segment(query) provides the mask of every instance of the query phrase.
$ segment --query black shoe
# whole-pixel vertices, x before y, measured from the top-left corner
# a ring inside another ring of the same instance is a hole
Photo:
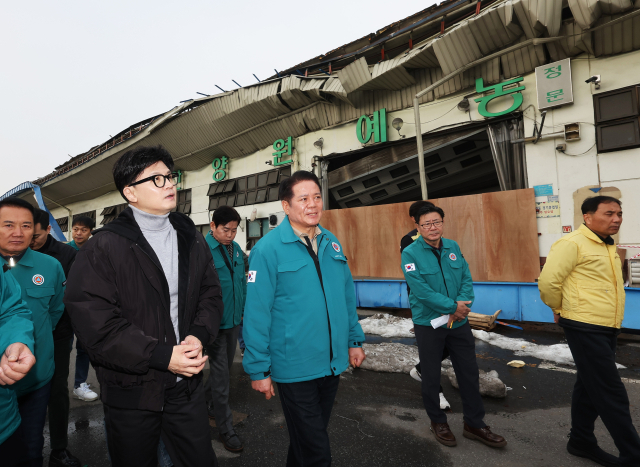
[[[80,460],[71,454],[68,450],[64,449],[65,450],[57,450],[51,451],[49,461],[49,467],[82,467]]]
[[[610,454],[601,449],[597,444],[586,443],[574,440],[570,438],[567,445],[567,451],[572,455],[589,459],[598,464],[607,467],[615,467],[620,465],[617,457]]]
[[[220,433],[220,440],[228,451],[235,452],[241,452],[244,446],[242,442],[234,430],[232,430],[226,433]]]
[[[208,415],[209,419],[214,420],[215,420],[215,415],[214,408],[212,406],[208,406]]]

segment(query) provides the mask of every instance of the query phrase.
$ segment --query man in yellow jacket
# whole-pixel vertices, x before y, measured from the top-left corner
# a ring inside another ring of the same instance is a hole
[[[562,326],[577,368],[577,379],[573,392],[571,413],[572,425],[567,450],[574,455],[588,458],[602,465],[640,466],[640,439],[631,419],[628,395],[617,370],[615,358],[617,340],[624,314],[625,296],[621,264],[612,235],[618,233],[622,220],[621,202],[614,197],[596,196],[583,201],[582,208],[584,224],[574,232],[561,238],[553,244],[539,279],[539,288],[542,301],[553,310],[555,322]],[[621,454],[617,458],[599,449],[594,432],[594,423],[599,415]]]

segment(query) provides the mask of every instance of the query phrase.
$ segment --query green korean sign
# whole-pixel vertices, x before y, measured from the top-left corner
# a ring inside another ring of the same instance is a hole
[[[212,178],[217,182],[221,181],[225,179],[227,175],[226,171],[228,163],[228,159],[225,155],[221,158],[217,158],[213,160],[212,165],[214,172]]]
[[[523,81],[523,76],[494,85],[485,87],[482,78],[476,79],[476,92],[481,93],[493,91],[492,94],[475,99],[475,102],[479,102],[478,112],[481,116],[489,118],[501,116],[512,112],[518,109],[523,104],[523,97],[520,91],[525,90],[525,85],[503,89],[507,86]],[[513,99],[513,104],[507,109],[497,112],[488,112],[487,105],[494,99],[510,95]]]
[[[285,165],[293,162],[292,157],[292,138],[290,135],[286,140],[280,139],[274,142],[273,147],[274,151],[276,151],[271,154],[274,156],[273,166]],[[288,159],[283,161],[280,159],[284,156],[288,156]]]
[[[356,127],[356,132],[358,140],[363,144],[370,142],[372,135],[375,143],[387,142],[387,132],[386,109],[384,108],[373,113],[371,119],[368,115],[363,115],[358,119]]]

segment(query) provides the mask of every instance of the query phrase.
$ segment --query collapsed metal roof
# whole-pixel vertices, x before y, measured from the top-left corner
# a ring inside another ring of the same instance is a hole
[[[440,79],[474,61],[512,45],[538,37],[560,37],[559,41],[525,47],[489,61],[452,78],[421,98],[422,103],[472,87],[477,77],[482,77],[486,83],[497,83],[502,79],[522,75],[549,61],[554,61],[584,53],[599,56],[617,54],[640,49],[640,0],[583,0],[450,0],[386,27],[373,34],[280,73],[285,75],[232,91],[185,102],[165,113],[128,127],[110,140],[58,167],[56,171],[34,182],[42,187],[47,197],[63,204],[98,196],[114,189],[110,170],[118,155],[137,145],[163,145],[173,155],[178,169],[193,170],[201,168],[222,155],[233,158],[251,154],[286,136],[298,137],[306,133],[349,122],[383,107],[390,111],[411,107],[414,95]],[[71,177],[74,183],[64,183]]]

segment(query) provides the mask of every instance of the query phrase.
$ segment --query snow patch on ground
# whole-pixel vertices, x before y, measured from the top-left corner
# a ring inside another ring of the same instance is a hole
[[[522,339],[506,337],[496,333],[491,333],[480,330],[472,330],[475,338],[504,349],[514,351],[515,356],[528,356],[537,358],[544,361],[554,362],[560,364],[575,365],[571,352],[567,344],[539,345]],[[384,313],[379,313],[359,321],[365,334],[376,335],[384,337],[415,337],[414,333],[409,332],[414,326],[412,319],[401,318]],[[616,364],[619,369],[627,368],[620,364]],[[392,366],[398,365],[402,366],[400,362],[396,362]],[[390,370],[377,370],[381,372]],[[407,372],[401,370],[398,372]]]
[[[414,327],[412,320],[398,317],[383,313],[379,313],[367,318],[360,320],[359,322],[365,334],[376,335],[384,337],[414,337],[414,334],[409,331]]]
[[[408,373],[419,361],[418,350],[417,346],[413,346],[396,343],[368,344],[364,343],[363,347],[366,357],[361,366],[361,368],[373,371],[383,372]]]

